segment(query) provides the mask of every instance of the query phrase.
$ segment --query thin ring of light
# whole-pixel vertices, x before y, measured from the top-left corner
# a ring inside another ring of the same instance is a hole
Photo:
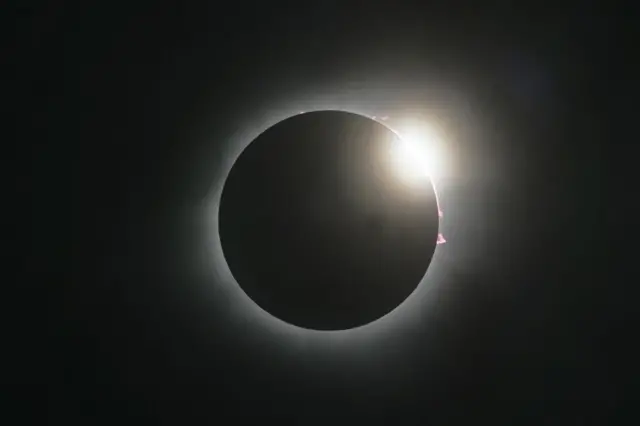
[[[425,305],[420,299],[424,299],[427,281],[436,281],[436,277],[442,273],[437,268],[440,250],[437,249],[424,277],[410,296],[391,312],[372,322],[359,327],[345,330],[325,331],[305,329],[285,322],[265,311],[249,298],[232,276],[223,253],[219,236],[218,223],[219,203],[224,183],[233,164],[247,145],[266,129],[293,115],[311,111],[334,110],[349,112],[368,117],[382,123],[396,133],[388,124],[386,117],[379,118],[365,113],[359,108],[351,108],[331,103],[323,105],[320,101],[316,108],[297,108],[285,107],[271,113],[268,118],[263,117],[233,136],[228,145],[229,151],[225,157],[226,161],[213,185],[205,202],[204,209],[205,218],[208,227],[209,251],[206,262],[213,258],[214,280],[220,284],[217,290],[227,303],[226,307],[233,318],[244,325],[250,323],[256,332],[266,333],[273,336],[279,336],[284,344],[288,342],[295,346],[303,342],[308,345],[323,345],[335,348],[337,344],[348,350],[359,342],[364,344],[371,339],[383,338],[388,333],[399,331],[416,312],[420,312],[416,305]],[[431,181],[436,194],[440,217],[440,199],[435,187],[435,182]]]

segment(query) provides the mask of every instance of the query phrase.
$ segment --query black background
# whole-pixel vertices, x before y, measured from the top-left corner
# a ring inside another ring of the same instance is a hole
[[[627,391],[632,379],[620,342],[631,340],[628,298],[603,270],[606,250],[604,147],[617,138],[609,122],[630,112],[629,77],[620,55],[624,10],[598,4],[514,6],[412,4],[326,1],[274,4],[187,3],[118,6],[51,6],[18,8],[15,30],[15,78],[18,142],[29,163],[17,175],[18,188],[27,195],[30,214],[28,261],[20,284],[29,291],[28,318],[13,325],[23,349],[16,388],[30,413],[61,421],[82,420],[92,423],[134,420],[173,423],[263,421],[320,424],[328,421],[469,423],[474,422],[577,424],[587,417],[605,423],[623,420],[622,407],[634,398]],[[229,143],[253,118],[273,115],[273,103],[330,91],[366,105],[372,91],[399,104],[421,105],[421,86],[437,87],[442,82],[453,85],[475,115],[458,114],[454,123],[472,121],[458,146],[460,179],[449,193],[451,216],[446,275],[429,305],[411,305],[421,313],[378,334],[331,339],[278,331],[239,309],[212,269],[194,266],[206,250],[202,205],[228,159]]]

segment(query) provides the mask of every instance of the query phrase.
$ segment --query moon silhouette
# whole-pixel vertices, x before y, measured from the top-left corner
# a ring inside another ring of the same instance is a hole
[[[246,147],[232,167],[224,184],[219,209],[219,234],[224,257],[235,280],[242,289],[259,307],[283,321],[303,328],[321,330],[341,330],[361,326],[379,319],[396,308],[414,291],[425,275],[436,248],[439,218],[435,191],[429,180],[420,184],[407,185],[394,168],[391,153],[395,144],[400,142],[398,135],[381,123],[357,114],[339,111],[317,111],[293,116],[268,128]]]

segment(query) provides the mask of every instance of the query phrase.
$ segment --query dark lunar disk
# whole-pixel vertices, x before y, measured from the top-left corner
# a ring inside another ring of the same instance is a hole
[[[408,185],[398,178],[390,162],[390,148],[398,140],[396,135],[384,125],[360,115],[336,111],[320,111],[297,115],[276,124],[257,137],[241,154],[232,168],[224,185],[219,212],[219,231],[224,256],[235,279],[248,296],[264,310],[286,322],[309,329],[328,330],[348,329],[369,323],[392,311],[413,292],[425,274],[435,250],[438,231],[438,211],[434,190],[429,180],[419,185]]]

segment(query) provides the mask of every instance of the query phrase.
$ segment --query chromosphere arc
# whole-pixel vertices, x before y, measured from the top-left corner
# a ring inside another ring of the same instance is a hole
[[[432,259],[438,237],[438,207],[435,193],[428,174],[420,176],[421,185],[408,187],[403,184],[405,170],[398,162],[415,147],[405,145],[412,140],[399,136],[384,125],[361,115],[338,111],[317,111],[294,116],[276,124],[259,135],[241,154],[232,167],[224,184],[219,211],[219,233],[224,256],[232,275],[243,290],[259,307],[285,322],[309,329],[336,330],[352,328],[372,322],[395,309],[414,291],[423,278]]]

